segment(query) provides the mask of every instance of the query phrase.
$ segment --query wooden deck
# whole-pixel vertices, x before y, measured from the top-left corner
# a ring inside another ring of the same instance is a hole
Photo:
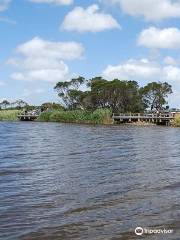
[[[36,115],[24,114],[19,114],[18,117],[19,120],[22,121],[32,121],[36,120],[39,116],[40,115]]]
[[[174,118],[175,117],[173,113],[155,113],[150,114],[146,113],[142,114],[141,113],[129,114],[124,114],[120,113],[122,114],[113,114],[112,119],[113,117],[114,122],[131,122],[144,121],[159,124],[169,125],[170,123]]]

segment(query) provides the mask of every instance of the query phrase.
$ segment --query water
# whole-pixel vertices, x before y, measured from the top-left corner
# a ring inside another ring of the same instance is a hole
[[[145,235],[140,239],[180,239],[180,146],[180,129],[160,127],[144,127],[116,126],[112,127],[71,125],[47,123],[10,123],[0,122],[0,240],[72,240],[94,240],[139,239],[134,235],[134,230],[137,226],[146,227],[158,227],[175,230],[173,234],[161,235]]]

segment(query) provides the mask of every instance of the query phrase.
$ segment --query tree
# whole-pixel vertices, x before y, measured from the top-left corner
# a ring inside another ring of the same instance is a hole
[[[108,81],[99,77],[92,79],[90,85],[91,89],[92,101],[94,108],[109,108],[114,112],[126,112],[130,111],[132,112],[139,111],[141,110],[143,105],[142,104],[139,93],[139,87],[136,81],[128,81],[115,79],[112,81]]]
[[[145,108],[149,108],[152,110],[150,111],[155,110],[159,111],[163,109],[163,106],[167,103],[166,99],[168,96],[168,95],[172,93],[172,86],[170,85],[166,82],[163,83],[159,82],[153,82],[146,85],[146,86],[140,89],[140,93],[142,98],[143,103],[145,107]]]
[[[15,100],[14,105],[16,105],[16,108],[20,109],[25,107],[29,105],[24,101],[20,99],[16,101]]]
[[[68,82],[60,82],[56,84],[55,88],[63,104],[69,109],[75,109],[94,110],[100,108],[108,108],[114,112],[143,112],[147,108],[151,108],[151,110],[161,110],[166,102],[167,96],[172,93],[172,87],[167,83],[153,82],[144,87],[140,88],[136,81],[115,79],[111,81],[106,80],[101,77],[95,77],[87,81],[84,77],[79,77],[72,80]],[[84,87],[86,83],[86,89]]]
[[[82,87],[86,82],[85,78],[81,77],[75,78],[68,82],[58,82],[54,88],[57,91],[62,103],[64,104],[66,108],[73,109],[78,108],[82,108],[81,100],[82,100],[83,91],[81,90],[80,89],[81,85]]]
[[[65,108],[63,106],[57,103],[45,102],[47,103],[44,103],[41,105],[41,109],[44,111],[48,109],[53,110],[62,110]]]
[[[3,100],[0,104],[1,107],[5,109],[8,108],[6,107],[10,105],[10,102],[6,100]]]

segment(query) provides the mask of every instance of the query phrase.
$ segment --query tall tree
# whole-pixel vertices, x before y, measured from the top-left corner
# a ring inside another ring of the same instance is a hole
[[[10,102],[6,100],[3,100],[0,104],[2,108],[6,109],[9,105],[10,107]]]
[[[18,101],[17,99],[14,103],[14,106],[15,104],[17,108],[20,109],[26,107],[28,104],[24,101],[20,99]]]
[[[66,107],[70,109],[79,108],[77,107],[81,108],[81,100],[83,92],[81,89],[80,91],[80,89],[86,81],[85,78],[81,77],[75,78],[74,77],[71,81],[65,82],[58,82],[54,88],[58,93],[59,98],[60,96],[61,101],[65,106]]]
[[[136,81],[124,81],[116,79],[112,81],[108,81],[99,77],[97,78],[92,78],[90,86],[91,86],[92,102],[95,108],[111,108],[113,112],[115,112],[122,111],[120,112],[130,111],[134,112],[135,111],[139,111],[142,106],[140,97],[139,92],[139,87]]]
[[[142,97],[142,98],[145,108],[149,108],[152,110],[158,110],[158,111],[162,110],[164,105],[167,104],[166,98],[167,100],[168,95],[172,93],[172,86],[170,85],[166,82],[160,83],[162,82],[153,82],[146,85],[146,86],[140,89],[140,93]]]

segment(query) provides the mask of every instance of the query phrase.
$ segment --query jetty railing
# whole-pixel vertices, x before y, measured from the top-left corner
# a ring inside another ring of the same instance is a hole
[[[39,116],[38,114],[20,114],[17,116],[20,121],[32,121],[36,120]]]
[[[167,126],[175,117],[174,113],[125,113],[120,113],[118,114],[113,114],[112,118],[113,118],[114,121],[127,122],[143,121],[157,123],[165,123]]]

